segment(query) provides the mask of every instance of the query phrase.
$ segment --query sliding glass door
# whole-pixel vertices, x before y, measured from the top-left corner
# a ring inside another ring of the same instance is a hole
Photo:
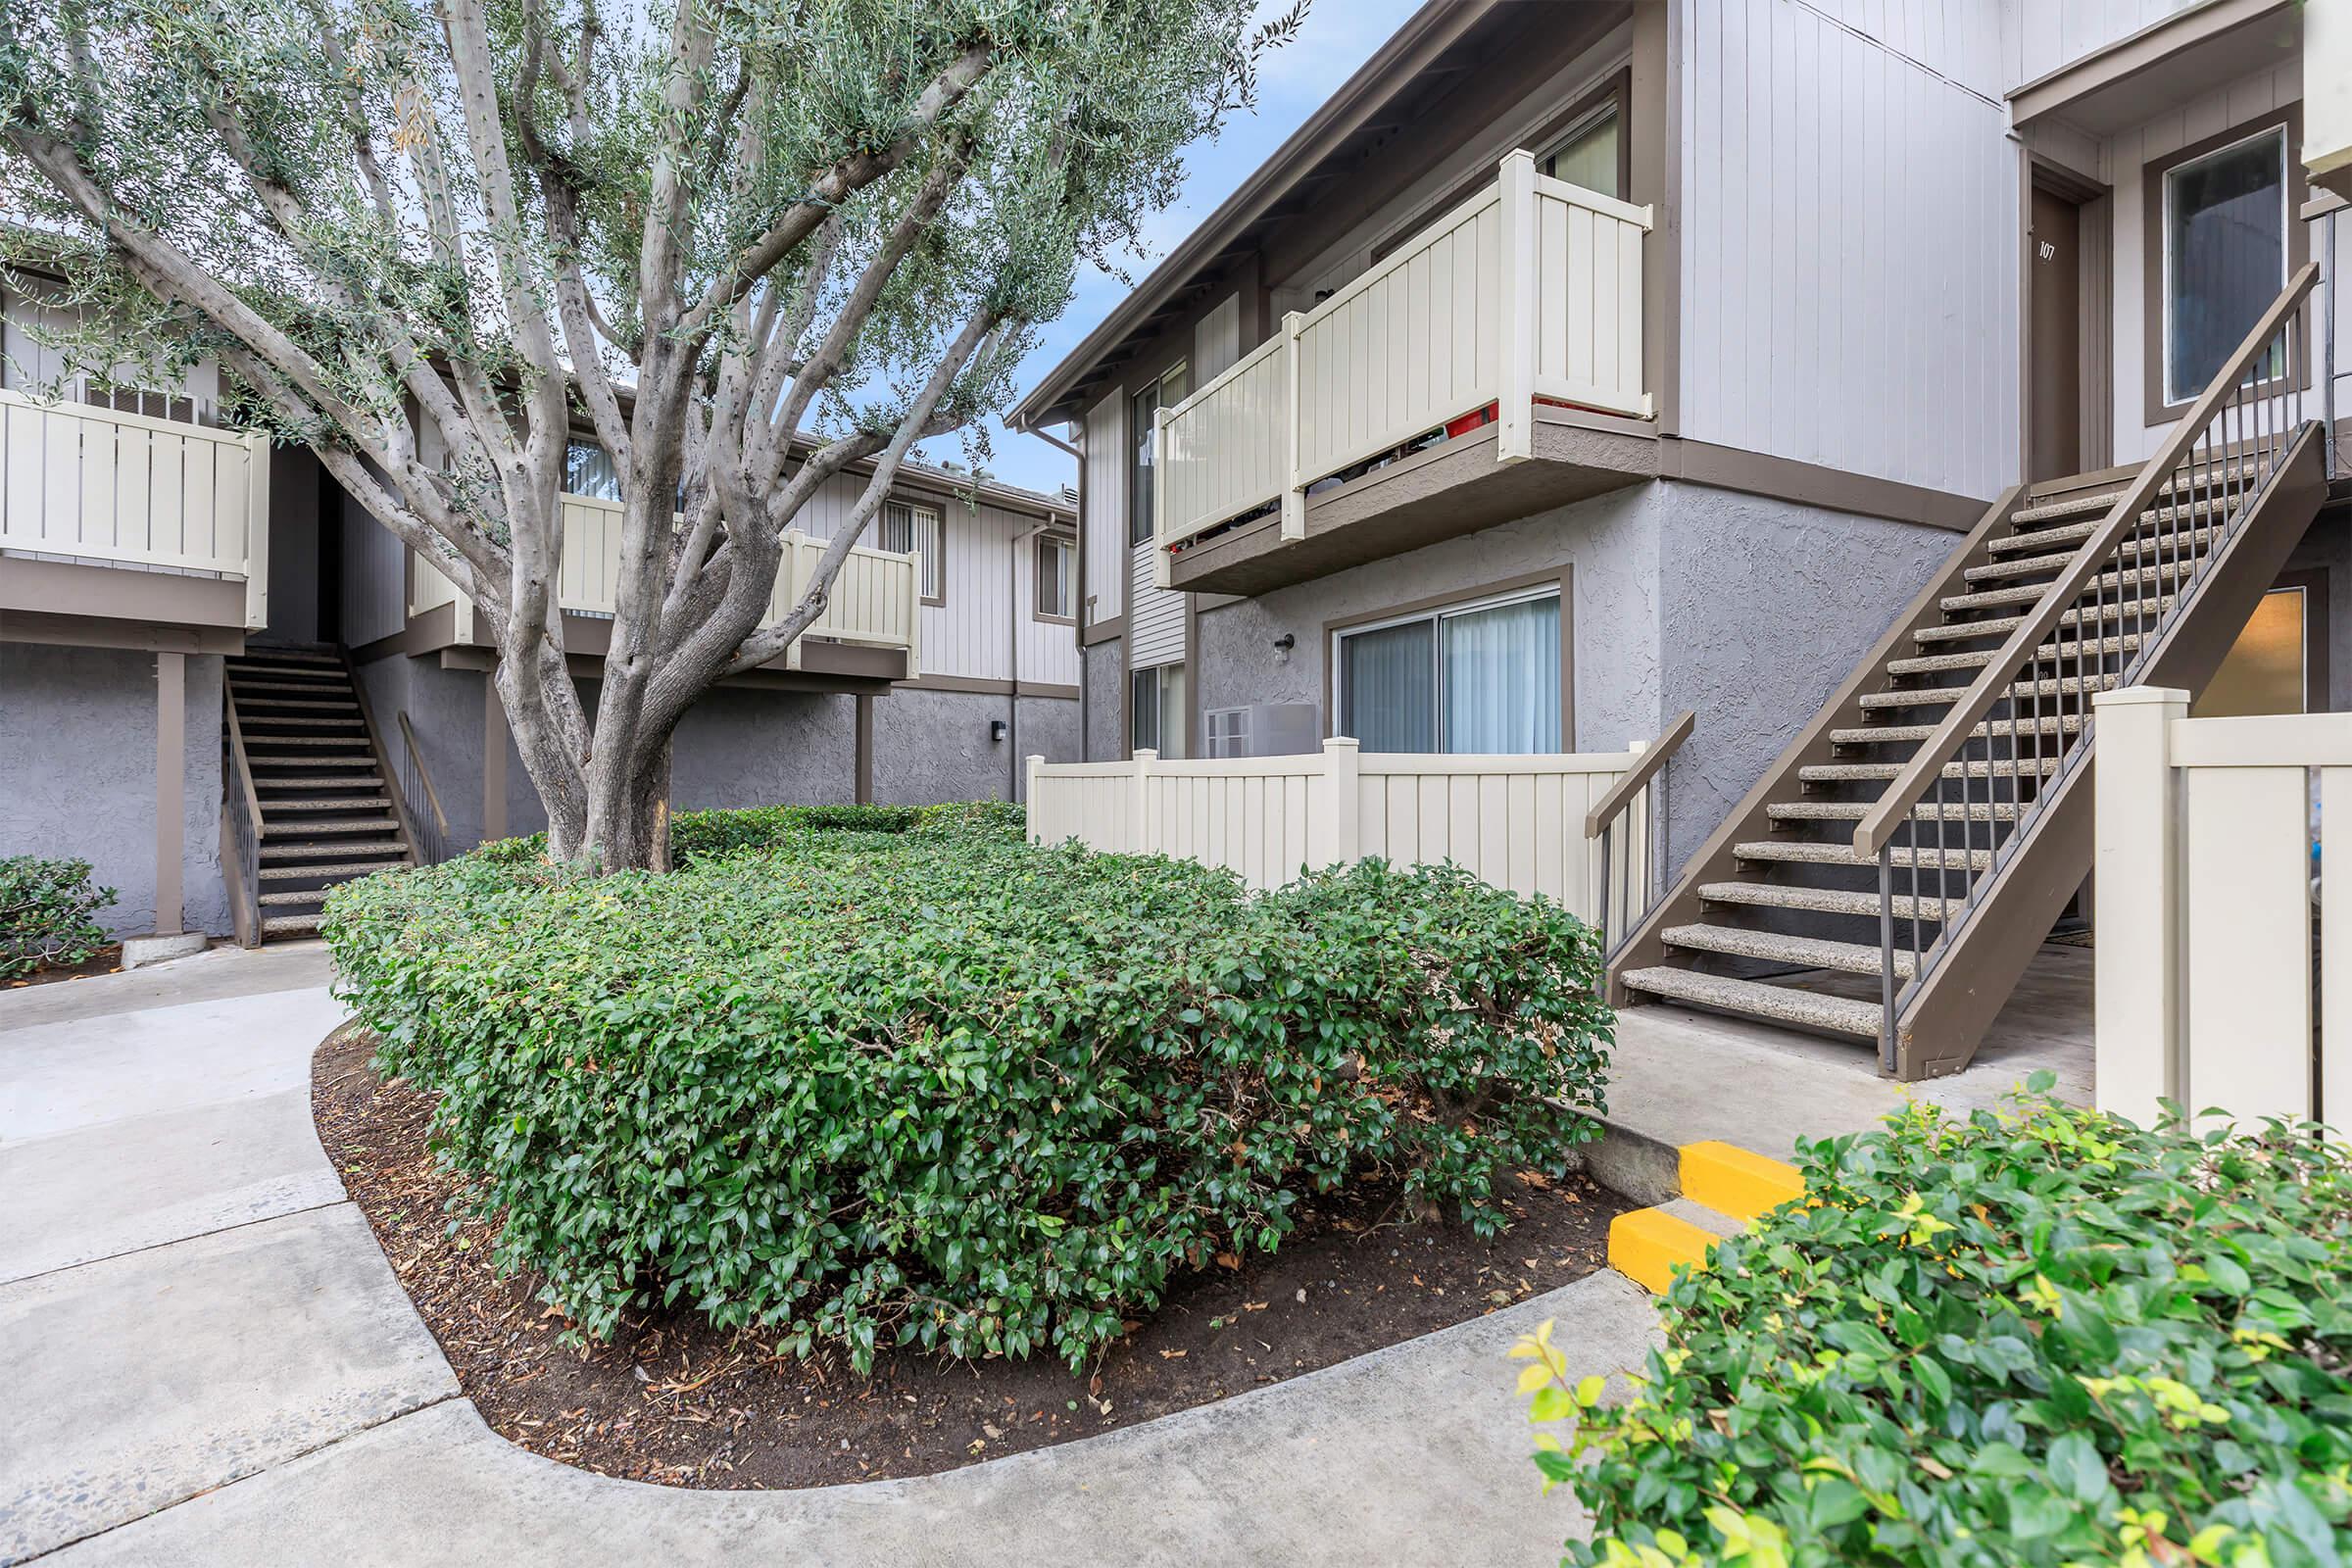
[[[1526,755],[1562,751],[1562,662],[1559,592],[1549,591],[1476,602],[1339,633],[1335,639],[1337,732],[1355,737],[1366,752]]]

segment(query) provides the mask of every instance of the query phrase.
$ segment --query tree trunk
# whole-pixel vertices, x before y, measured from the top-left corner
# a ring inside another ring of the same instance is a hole
[[[640,869],[662,871],[669,869],[669,796],[671,746],[665,740],[649,763],[632,770],[625,764],[633,747],[612,743],[618,738],[600,735],[600,758],[591,765],[588,794],[589,806],[584,836],[579,851],[570,858],[606,871]],[[626,776],[602,776],[607,767]],[[602,756],[606,746],[612,747],[610,763]]]

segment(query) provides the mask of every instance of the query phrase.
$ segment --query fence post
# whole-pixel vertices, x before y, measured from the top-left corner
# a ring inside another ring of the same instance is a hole
[[[1518,148],[1504,156],[1499,165],[1498,241],[1500,308],[1500,355],[1496,455],[1499,462],[1512,463],[1531,458],[1537,318],[1538,227],[1535,199],[1536,169],[1531,153]]]
[[[2094,776],[2094,921],[2095,1092],[2098,1107],[2149,1126],[2160,1113],[2159,1099],[2180,1097],[2183,1081],[2178,1002],[2180,854],[2176,784],[2169,758],[2170,724],[2187,713],[2188,693],[2178,689],[2133,687],[2093,695],[2097,755]]]
[[[1312,801],[1311,843],[1316,867],[1352,864],[1360,856],[1360,748],[1357,738],[1333,735],[1322,742],[1323,768],[1319,781],[1322,800]]]
[[[1039,807],[1039,787],[1046,760],[1042,755],[1032,754],[1026,760],[1026,773],[1024,795],[1026,836],[1031,843],[1042,843],[1037,826]]]
[[[1139,747],[1133,754],[1135,792],[1132,836],[1133,842],[1127,847],[1128,853],[1151,854],[1157,850],[1155,828],[1151,808],[1152,794],[1149,783],[1152,763],[1157,759],[1156,749]]]
[[[1301,473],[1299,449],[1300,388],[1299,336],[1306,318],[1301,312],[1286,312],[1280,328],[1284,339],[1282,355],[1286,369],[1286,479],[1281,496],[1279,533],[1283,540],[1304,539],[1305,476]]]
[[[264,629],[268,623],[268,597],[271,446],[269,436],[256,434],[245,437],[248,480],[246,538],[247,568],[245,625],[250,632]]]
[[[1157,589],[1166,590],[1171,587],[1171,564],[1166,545],[1165,515],[1167,512],[1171,473],[1168,465],[1168,430],[1173,411],[1163,406],[1153,416],[1153,460],[1152,512],[1151,537],[1152,585]]]
[[[802,591],[800,535],[794,530],[787,530],[783,540],[783,559],[780,568],[783,580],[784,593],[780,601],[787,612],[798,603]],[[785,668],[797,670],[801,667],[803,638],[795,638],[787,647],[784,654]]]

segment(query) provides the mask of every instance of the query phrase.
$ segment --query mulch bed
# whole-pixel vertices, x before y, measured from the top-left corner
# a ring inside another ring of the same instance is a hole
[[[122,949],[118,943],[101,949],[89,958],[77,964],[64,965],[45,965],[24,976],[0,982],[0,989],[16,990],[31,986],[79,979],[121,972]]]
[[[1515,1223],[1492,1243],[1461,1227],[1399,1220],[1394,1188],[1322,1202],[1275,1256],[1256,1255],[1175,1282],[1163,1306],[1080,1375],[1050,1358],[960,1362],[915,1353],[886,1355],[863,1377],[834,1355],[797,1361],[756,1333],[719,1332],[681,1312],[626,1318],[611,1344],[567,1347],[562,1313],[533,1298],[534,1281],[497,1278],[488,1262],[493,1232],[477,1219],[452,1225],[448,1210],[462,1184],[426,1149],[430,1096],[371,1071],[371,1038],[350,1026],[324,1041],[313,1064],[314,1112],[322,1145],[470,1396],[492,1428],[525,1448],[604,1475],[681,1486],[733,1489],[808,1487],[933,1473],[1124,1427],[1268,1384],[1493,1311],[1605,1267],[1606,1225],[1627,1204],[1580,1175],[1556,1182],[1523,1172],[1508,1205]]]

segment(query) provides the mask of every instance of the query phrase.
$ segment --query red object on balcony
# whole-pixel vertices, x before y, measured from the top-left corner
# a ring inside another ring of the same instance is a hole
[[[1447,422],[1445,428],[1447,439],[1458,438],[1484,425],[1494,422],[1497,416],[1497,404],[1490,403],[1483,408],[1457,417]]]

